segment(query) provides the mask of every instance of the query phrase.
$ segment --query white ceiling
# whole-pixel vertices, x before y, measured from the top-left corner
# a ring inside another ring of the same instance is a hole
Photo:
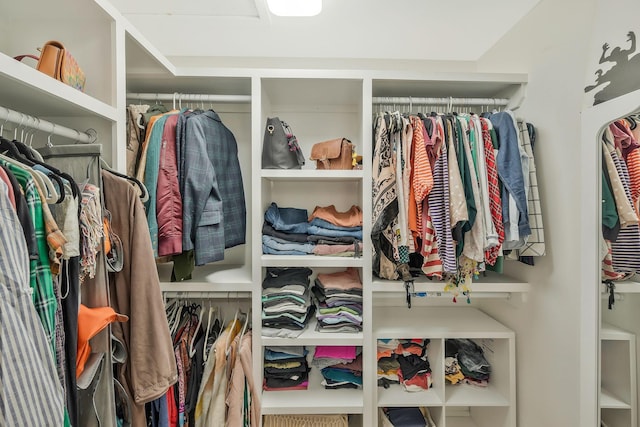
[[[475,61],[485,53],[541,0],[323,0],[323,12],[316,17],[298,18],[279,17],[269,14],[265,0],[193,0],[187,1],[165,0],[110,0],[165,56],[253,57],[264,58],[333,58]]]

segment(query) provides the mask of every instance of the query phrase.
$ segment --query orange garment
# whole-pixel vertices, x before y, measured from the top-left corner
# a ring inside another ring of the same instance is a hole
[[[334,205],[332,205],[325,207],[316,206],[313,212],[309,218],[309,222],[315,218],[321,219],[331,223],[337,226],[350,227],[362,226],[362,212],[359,206],[352,205],[350,209],[344,212],[337,211]]]
[[[145,139],[139,149],[141,152],[139,164],[136,173],[136,177],[139,181],[144,182],[145,171],[146,167],[146,161],[149,141],[154,125],[157,120],[165,115],[178,114],[179,110],[171,110],[171,111],[153,116],[149,120],[149,122],[146,127],[145,134]]]
[[[378,348],[377,353],[377,360],[380,360],[381,358],[390,357],[393,355],[393,350],[391,349],[382,349]]]
[[[630,179],[630,187],[631,193],[632,203],[634,207],[636,214],[640,215],[639,205],[640,195],[640,149],[634,149],[628,153],[626,161],[627,166]]]
[[[111,307],[103,307],[89,308],[81,303],[78,314],[78,333],[76,369],[76,378],[80,377],[91,352],[89,340],[95,336],[112,322],[125,322],[129,320],[128,316],[116,313]]]
[[[427,133],[422,120],[416,116],[410,116],[411,124],[414,130],[413,134],[412,149],[413,153],[412,158],[412,179],[409,206],[409,226],[413,233],[412,225],[415,218],[415,230],[414,239],[422,234],[422,218],[423,202],[426,198],[434,185],[433,176],[425,146],[425,136]],[[412,203],[415,203],[415,217],[413,213]],[[412,196],[414,200],[411,200]]]

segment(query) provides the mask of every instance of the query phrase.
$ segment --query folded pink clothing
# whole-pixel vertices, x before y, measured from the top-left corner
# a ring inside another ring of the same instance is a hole
[[[356,252],[356,248],[355,244],[347,245],[336,245],[316,244],[312,252],[316,255],[328,255],[337,254],[345,252]],[[362,253],[362,244],[358,242],[358,253]]]
[[[357,269],[353,267],[348,267],[345,271],[330,273],[321,273],[317,275],[317,278],[325,289],[338,289],[342,290],[357,289],[362,289],[362,282],[361,284],[359,273]]]
[[[356,359],[356,346],[317,346],[315,350],[314,358],[328,358],[343,359],[351,361]]]
[[[315,218],[322,219],[335,225],[345,227],[349,227],[362,226],[363,222],[362,217],[362,212],[359,206],[354,205],[348,210],[344,212],[338,212],[333,204],[326,207],[322,207],[316,206],[309,218],[309,222]]]

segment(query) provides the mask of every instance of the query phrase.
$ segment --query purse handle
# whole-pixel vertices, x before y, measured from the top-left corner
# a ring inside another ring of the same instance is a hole
[[[20,62],[25,58],[31,58],[37,60],[35,61],[39,61],[40,58],[38,56],[29,54],[27,54],[23,55],[15,56],[14,59]]]

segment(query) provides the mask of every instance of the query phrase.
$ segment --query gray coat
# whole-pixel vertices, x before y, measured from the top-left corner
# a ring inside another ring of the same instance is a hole
[[[182,120],[179,137],[182,156],[180,173],[182,177],[183,213],[183,251],[194,249],[196,266],[224,259],[224,249],[246,243],[246,208],[242,177],[238,157],[237,143],[233,134],[222,122],[218,114],[210,110],[203,112],[194,112]]]

